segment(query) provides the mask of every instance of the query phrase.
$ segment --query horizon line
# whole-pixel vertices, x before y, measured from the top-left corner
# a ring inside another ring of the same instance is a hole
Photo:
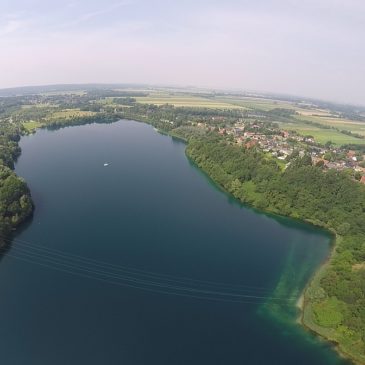
[[[319,102],[341,106],[345,106],[365,108],[365,104],[360,104],[348,102],[343,102],[335,100],[325,99],[293,94],[284,93],[277,91],[265,91],[236,88],[216,88],[192,85],[170,84],[159,84],[124,82],[76,82],[74,83],[56,83],[27,85],[8,87],[0,87],[0,94],[7,91],[36,88],[67,87],[101,87],[105,86],[112,87],[110,86],[129,87],[143,87],[155,89],[159,88],[166,89],[170,88],[175,89],[186,89],[192,91],[195,89],[201,91],[208,91],[211,93],[220,93],[235,94],[237,93],[245,96],[244,94],[257,94],[256,97],[266,97],[273,99],[278,98],[290,98],[292,99],[306,101]],[[21,96],[19,95],[0,95],[2,97]],[[248,97],[255,97],[254,95],[246,95]]]

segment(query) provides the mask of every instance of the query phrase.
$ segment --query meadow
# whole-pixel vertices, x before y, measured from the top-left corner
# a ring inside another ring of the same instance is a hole
[[[139,103],[160,105],[169,104],[179,107],[195,107],[200,108],[223,109],[244,109],[244,107],[239,105],[234,104],[229,102],[216,100],[211,98],[207,98],[190,95],[180,95],[158,94],[151,94],[146,97],[138,97],[136,98]]]
[[[64,109],[60,111],[57,111],[51,114],[48,119],[52,120],[57,119],[64,119],[75,118],[79,117],[92,116],[96,114],[95,112],[89,111],[82,111],[79,109]]]
[[[325,116],[317,116],[319,115],[314,116],[297,117],[298,119],[302,119],[308,120],[328,126],[334,127],[341,130],[348,130],[354,133],[357,133],[365,136],[365,122],[348,120],[349,119],[340,118],[327,115]]]
[[[332,129],[325,129],[315,126],[307,124],[297,119],[293,119],[293,122],[278,122],[281,129],[286,130],[293,130],[302,135],[307,136],[313,136],[316,142],[323,144],[329,141],[336,145],[340,146],[346,144],[365,144],[365,139],[361,139],[341,133],[339,131]],[[355,131],[349,128],[345,129],[350,131],[355,132]]]
[[[220,102],[227,103],[231,105],[242,107],[248,109],[258,109],[262,110],[267,111],[277,108],[295,109],[294,104],[288,102],[280,101],[269,99],[258,98],[248,97],[237,98],[230,96],[223,96],[225,97],[220,97],[213,99]]]
[[[32,121],[28,122],[24,122],[23,125],[27,131],[28,132],[32,132],[36,130],[38,128],[42,127],[42,123],[41,123],[37,121]]]

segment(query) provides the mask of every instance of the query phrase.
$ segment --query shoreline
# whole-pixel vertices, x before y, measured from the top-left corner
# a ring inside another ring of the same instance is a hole
[[[304,328],[308,332],[314,335],[320,340],[325,341],[332,345],[334,350],[341,358],[352,361],[356,365],[364,365],[356,361],[351,355],[341,351],[338,342],[334,341],[322,334],[317,330],[315,329],[316,325],[305,316],[307,310],[310,310],[309,305],[309,300],[307,297],[307,292],[316,281],[320,280],[321,275],[329,264],[335,253],[336,244],[337,238],[335,237],[332,242],[332,249],[328,257],[318,268],[314,273],[311,279],[307,283],[299,297],[296,303],[296,306],[300,311],[298,318],[296,319],[296,323]],[[310,316],[312,316],[312,311],[309,312]]]
[[[294,306],[300,309],[300,314],[295,322],[303,327],[307,331],[313,334],[321,340],[324,340],[333,345],[333,348],[340,357],[351,361],[356,365],[364,365],[364,363],[360,362],[350,354],[344,351],[340,348],[340,344],[324,334],[314,327],[322,328],[320,326],[306,319],[306,311],[310,311],[310,303],[308,297],[308,291],[315,282],[320,279],[321,275],[334,257],[337,244],[338,237],[334,231],[322,224],[305,219],[293,218],[288,215],[284,215],[268,210],[255,208],[254,206],[237,198],[218,183],[202,168],[198,166],[195,162],[186,152],[186,147],[185,150],[185,154],[188,159],[215,184],[216,187],[227,195],[241,205],[265,215],[275,218],[283,218],[309,225],[309,226],[322,229],[333,237],[331,241],[332,248],[326,260],[315,271],[298,298]],[[164,131],[160,129],[154,128],[156,132],[179,140],[185,143],[187,148],[189,140],[168,131]],[[144,123],[153,126],[153,124],[146,121],[124,117],[109,123],[121,121],[124,119]],[[71,123],[60,126],[55,126],[55,129],[66,127],[79,126],[80,124],[69,122]],[[105,122],[92,121],[84,124],[105,124]],[[37,130],[45,128],[45,126],[41,126],[32,131],[32,134],[37,132]],[[23,221],[16,229],[17,232],[24,223]],[[21,137],[29,135],[24,133]]]
[[[206,171],[201,167],[188,155],[187,156],[191,160],[218,188],[240,204],[261,213],[274,218],[285,218],[320,229],[321,229],[332,237],[330,244],[332,248],[326,260],[314,271],[312,276],[308,281],[297,300],[295,306],[300,310],[300,314],[296,321],[302,327],[313,334],[321,340],[324,340],[331,344],[339,357],[350,361],[355,365],[365,365],[365,363],[353,356],[349,353],[342,349],[340,343],[330,337],[326,336],[323,332],[325,328],[312,322],[307,322],[304,317],[310,303],[307,297],[307,291],[326,269],[336,253],[337,241],[342,238],[330,227],[320,222],[307,219],[302,219],[274,212],[269,209],[259,209],[247,202],[242,201],[236,197],[212,178],[207,171]]]
[[[329,337],[321,331],[321,327],[313,322],[312,317],[313,313],[311,307],[310,299],[308,297],[308,292],[320,279],[322,275],[325,271],[331,260],[335,255],[336,242],[339,238],[336,236],[333,241],[333,246],[331,252],[326,261],[321,264],[316,271],[303,290],[296,304],[300,310],[300,314],[298,317],[296,322],[304,328],[305,330],[319,338],[320,340],[325,341],[332,345],[335,352],[343,359],[351,361],[355,365],[364,365],[364,363],[359,361],[358,359],[351,355],[351,353],[347,352],[340,347],[340,343],[336,340]]]

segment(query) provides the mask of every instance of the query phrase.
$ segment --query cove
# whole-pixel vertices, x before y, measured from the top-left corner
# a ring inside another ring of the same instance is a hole
[[[327,343],[322,342],[295,324],[295,301],[313,273],[328,256],[330,248],[330,237],[318,229],[286,219],[271,217],[244,207],[222,192],[186,158],[183,143],[155,132],[150,125],[124,120],[110,125],[96,124],[53,131],[42,130],[21,139],[22,154],[16,166],[16,173],[28,181],[36,207],[33,218],[14,238],[13,243],[0,262],[1,359],[4,364],[167,364],[345,364]]]

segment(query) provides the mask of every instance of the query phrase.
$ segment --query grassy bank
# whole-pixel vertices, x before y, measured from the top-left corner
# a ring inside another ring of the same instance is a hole
[[[353,342],[353,338],[347,338],[338,333],[331,323],[339,320],[336,315],[338,303],[332,298],[329,306],[330,310],[328,310],[323,319],[321,324],[318,323],[316,305],[319,305],[318,297],[320,297],[322,291],[321,282],[326,276],[330,269],[331,261],[336,257],[336,246],[341,244],[342,237],[337,235],[334,239],[334,246],[329,260],[320,267],[308,284],[302,296],[302,300],[300,304],[301,313],[300,322],[306,329],[316,334],[322,338],[334,344],[335,347],[341,356],[351,359],[356,364],[361,365],[365,364],[365,356],[363,350],[362,344],[358,342]],[[353,333],[350,337],[354,337]]]

